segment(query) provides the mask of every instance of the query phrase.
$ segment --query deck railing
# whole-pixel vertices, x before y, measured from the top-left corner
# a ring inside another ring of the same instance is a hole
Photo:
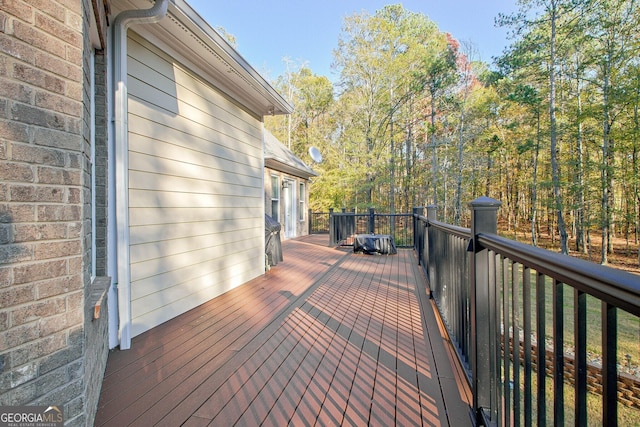
[[[347,212],[344,208],[341,212],[334,212],[332,209],[329,214],[329,223],[330,245],[349,245],[353,244],[352,237],[357,234],[383,234],[392,236],[397,247],[414,247],[414,226],[413,214],[409,213],[399,213],[393,214],[376,212],[374,208],[370,208],[366,213]],[[311,234],[318,233],[315,229],[309,233]]]
[[[589,424],[617,425],[622,383],[619,368],[624,362],[618,353],[619,333],[628,326],[638,332],[640,309],[640,278],[635,275],[499,237],[497,233],[497,211],[500,205],[498,201],[483,197],[471,202],[472,224],[470,229],[437,222],[435,206],[428,207],[426,216],[421,215],[421,207],[414,210],[414,247],[427,278],[429,289],[457,349],[460,361],[466,369],[473,396],[472,416],[478,425],[585,425]],[[588,389],[599,391],[600,396],[595,416],[587,410]],[[586,357],[596,351],[601,353],[600,362],[594,364],[600,373],[591,379],[592,364]]]
[[[328,212],[313,212],[310,208],[308,212],[309,223],[309,227],[308,234],[324,234],[329,233],[329,223],[331,215],[333,212],[333,208]]]

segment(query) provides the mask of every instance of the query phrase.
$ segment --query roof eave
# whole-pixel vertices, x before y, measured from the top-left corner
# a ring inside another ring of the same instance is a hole
[[[309,179],[319,174],[309,169],[301,169],[282,162],[277,159],[271,157],[265,157],[265,167],[304,179]]]
[[[171,49],[171,54],[179,60],[187,61],[195,66],[193,70],[203,79],[212,83],[219,89],[254,113],[259,116],[289,114],[293,112],[293,106],[282,97],[255,69],[189,5],[183,0],[170,0],[167,17],[153,26],[141,26],[138,30],[152,38],[156,38]]]

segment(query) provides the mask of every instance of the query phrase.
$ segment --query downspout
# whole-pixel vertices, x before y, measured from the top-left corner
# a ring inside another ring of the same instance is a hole
[[[113,55],[114,61],[113,77],[114,101],[114,146],[113,150],[115,166],[114,170],[115,192],[115,216],[117,239],[117,261],[116,276],[114,281],[118,297],[119,337],[121,349],[129,349],[131,345],[131,293],[130,272],[128,196],[128,107],[127,82],[127,29],[132,24],[151,24],[159,21],[166,16],[169,0],[156,0],[154,5],[148,9],[137,9],[124,11],[117,15],[114,21]]]

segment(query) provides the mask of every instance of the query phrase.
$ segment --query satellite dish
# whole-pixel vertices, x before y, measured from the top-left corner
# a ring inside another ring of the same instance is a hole
[[[321,163],[323,159],[322,155],[319,150],[315,147],[313,147],[313,146],[309,148],[309,154],[313,161],[317,163]]]

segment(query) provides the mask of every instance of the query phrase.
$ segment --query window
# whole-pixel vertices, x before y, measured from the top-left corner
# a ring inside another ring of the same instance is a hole
[[[273,175],[275,176],[271,176],[271,217],[276,221],[280,222],[279,216],[280,208],[280,189],[279,180],[278,176]]]
[[[305,219],[305,201],[306,197],[305,192],[305,185],[302,181],[299,184],[299,208],[298,217],[299,221],[304,221]]]

